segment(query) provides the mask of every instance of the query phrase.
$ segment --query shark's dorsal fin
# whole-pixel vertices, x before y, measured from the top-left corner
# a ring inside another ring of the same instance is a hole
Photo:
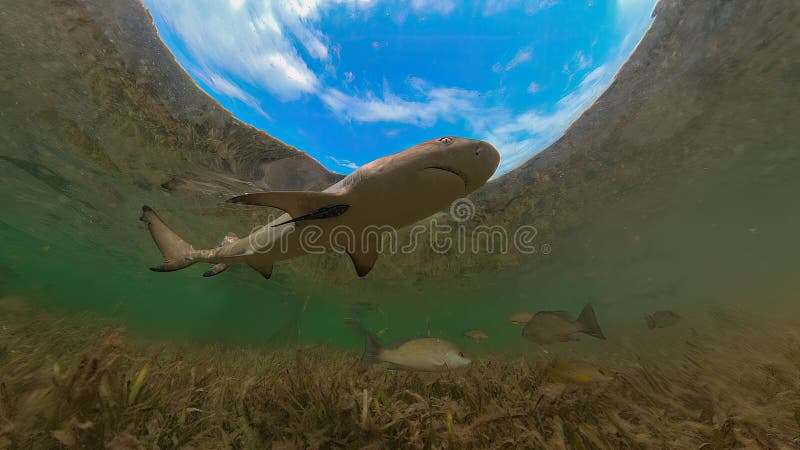
[[[338,205],[347,204],[341,195],[323,192],[301,191],[271,191],[273,192],[254,193],[246,194],[231,198],[228,202],[273,207],[283,210],[294,218],[298,218],[327,207]]]
[[[374,246],[367,246],[370,248],[364,249],[355,249],[355,251],[347,251],[353,263],[359,277],[363,277],[368,274],[374,265],[379,255],[377,248]]]

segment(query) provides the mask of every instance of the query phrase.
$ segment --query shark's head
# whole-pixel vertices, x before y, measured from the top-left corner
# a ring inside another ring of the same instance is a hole
[[[463,180],[465,188],[465,195],[470,193],[484,185],[495,172],[500,162],[500,155],[496,149],[487,142],[450,136],[446,136],[431,140],[420,144],[406,151],[410,163],[418,170],[439,170],[443,172],[449,172],[449,176],[455,175]]]

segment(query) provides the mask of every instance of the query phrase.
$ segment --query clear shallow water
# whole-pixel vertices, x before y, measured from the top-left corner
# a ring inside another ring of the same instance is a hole
[[[384,329],[388,340],[430,333],[463,342],[463,329],[482,328],[492,337],[473,349],[524,350],[518,329],[505,322],[507,315],[518,310],[564,309],[577,314],[584,302],[593,302],[608,336],[625,335],[643,328],[642,313],[671,308],[691,320],[703,320],[709,309],[719,305],[743,307],[759,313],[783,313],[783,308],[793,307],[799,285],[793,274],[800,261],[794,230],[800,229],[800,211],[794,199],[800,188],[798,159],[783,160],[779,166],[758,153],[716,172],[698,169],[696,176],[686,173],[678,182],[632,194],[609,209],[587,207],[582,224],[551,241],[551,255],[504,273],[436,276],[411,285],[384,277],[340,285],[334,280],[288,273],[277,266],[274,278],[265,282],[247,267],[237,267],[213,279],[200,278],[201,266],[169,274],[153,273],[146,269],[160,259],[145,229],[136,219],[137,209],[117,207],[121,219],[103,229],[90,219],[96,210],[83,214],[92,198],[72,192],[53,203],[35,198],[37,187],[51,196],[44,182],[12,166],[4,181],[19,202],[4,211],[2,268],[4,293],[26,295],[50,307],[76,311],[88,310],[121,319],[148,336],[245,343],[327,343],[356,349],[359,339],[341,323],[344,317],[358,315],[377,331]],[[178,209],[161,213],[166,219],[196,236],[207,235],[203,226],[242,228],[234,219],[197,217]],[[127,204],[132,204],[141,196],[155,195],[118,185]],[[169,194],[156,191],[157,201],[168,200]],[[339,254],[338,263],[346,267],[348,258]]]
[[[590,447],[592,430],[608,448],[791,447],[800,429],[798,305],[800,254],[800,140],[796,99],[798,57],[797,8],[792,2],[668,2],[635,58],[604,97],[540,159],[486,186],[472,198],[478,210],[471,224],[536,225],[538,248],[549,245],[550,254],[520,255],[383,255],[370,276],[357,280],[346,256],[309,256],[278,266],[269,282],[247,267],[235,267],[213,279],[202,278],[203,266],[165,274],[146,270],[161,259],[138,215],[142,204],[152,205],[175,230],[198,247],[214,246],[230,230],[242,235],[265,220],[266,212],[224,203],[233,194],[264,188],[261,166],[284,160],[293,151],[234,121],[199,93],[163,50],[138,4],[71,2],[3,5],[0,54],[0,172],[0,447],[38,448],[57,445],[77,420],[93,421],[95,428],[74,432],[82,446],[95,449],[127,433],[163,448],[194,440],[198,447],[258,447],[295,438],[293,447],[312,447],[321,429],[356,448],[383,438],[384,446],[485,446],[506,439],[518,447]],[[388,342],[413,336],[439,336],[454,340],[476,358],[471,370],[433,376],[354,368],[362,339],[342,323],[345,317],[357,317]],[[566,310],[575,315],[587,301],[593,304],[607,341],[584,337],[580,342],[546,347],[528,343],[505,317],[518,310]],[[585,359],[616,373],[609,385],[553,388],[541,366],[553,357]],[[643,313],[671,309],[683,317],[675,327],[648,331]],[[296,159],[283,173],[303,173],[317,189],[337,178]],[[17,315],[8,296],[21,296],[49,315]],[[127,325],[132,338],[123,344],[96,328],[108,323]],[[490,339],[472,343],[460,334],[471,327],[485,330]],[[87,360],[110,364],[99,377],[87,372]],[[376,400],[363,421],[363,396]],[[484,442],[471,431],[488,424]],[[161,415],[165,431],[155,430],[153,417]],[[129,390],[141,376],[139,400]],[[62,14],[36,14],[53,6]]]
[[[616,85],[548,153],[597,155],[569,160],[555,169],[545,164],[520,169],[519,173],[493,182],[475,197],[478,214],[471,222],[510,227],[534,224],[541,230],[536,243],[550,245],[552,254],[508,259],[500,255],[441,257],[384,255],[370,277],[355,279],[347,256],[308,256],[276,269],[272,280],[265,281],[247,267],[236,267],[214,279],[203,279],[201,266],[163,275],[146,270],[160,259],[138,215],[142,204],[152,205],[175,230],[198,247],[212,247],[229,230],[243,235],[265,220],[266,212],[224,203],[232,195],[261,188],[255,167],[292,151],[236,124],[199,92],[162,47],[141,8],[122,3],[110,9],[91,4],[65,7],[64,14],[40,18],[24,8],[8,9],[15,18],[2,31],[11,45],[3,49],[0,137],[0,187],[4,195],[0,217],[2,293],[24,295],[53,309],[91,311],[129,323],[133,330],[149,336],[252,344],[321,342],[356,349],[361,340],[341,323],[360,302],[374,305],[361,315],[371,328],[385,331],[387,340],[430,334],[444,336],[479,349],[519,351],[529,348],[504,318],[516,310],[565,309],[576,314],[586,301],[595,304],[601,323],[611,336],[631,333],[643,327],[642,313],[672,307],[692,319],[715,305],[740,305],[749,310],[782,313],[798,291],[793,271],[798,262],[798,137],[793,127],[799,115],[789,93],[796,85],[797,38],[789,31],[797,15],[785,14],[779,24],[772,17],[787,6],[775,1],[756,13],[747,7],[682,5],[667,8]],[[465,328],[483,328],[491,337],[477,347],[459,336]],[[696,53],[683,53],[685,36],[697,35]],[[318,188],[330,184],[312,171],[297,171],[313,178]],[[673,72],[652,69],[651,60],[672,64]],[[175,189],[161,186],[176,177],[189,182]],[[758,13],[759,20],[744,28],[740,18]],[[36,30],[50,28],[54,38],[43,42]],[[775,29],[770,35],[759,32],[765,23]]]
[[[360,339],[342,325],[342,318],[358,314],[375,330],[385,329],[387,339],[433,334],[463,342],[462,330],[481,327],[492,337],[473,349],[525,350],[517,329],[508,325],[504,317],[517,310],[564,309],[577,313],[585,301],[593,303],[609,336],[643,328],[642,313],[658,309],[675,309],[691,320],[716,305],[738,305],[756,312],[782,313],[793,306],[798,286],[794,272],[800,259],[796,230],[800,229],[800,211],[795,194],[800,191],[800,160],[790,138],[782,141],[785,147],[749,149],[714,167],[697,167],[662,177],[603,206],[584,205],[573,226],[560,234],[541,237],[554,249],[549,256],[533,259],[507,271],[429,276],[422,280],[404,280],[403,275],[371,277],[341,284],[324,275],[301,275],[277,267],[273,279],[265,281],[247,267],[236,267],[214,279],[201,278],[202,267],[164,275],[146,270],[160,258],[142,224],[137,220],[140,203],[154,204],[168,223],[194,243],[210,243],[231,229],[243,235],[256,218],[237,216],[221,197],[169,192],[158,187],[140,186],[135,175],[111,174],[80,168],[84,163],[68,154],[49,154],[41,164],[41,155],[31,154],[2,158],[3,189],[7,194],[2,214],[2,292],[24,295],[53,308],[77,311],[89,310],[130,323],[133,329],[150,336],[256,344],[322,342],[357,349]],[[335,261],[341,272],[350,270],[348,259],[340,254]],[[372,304],[369,311],[354,312],[356,303]]]

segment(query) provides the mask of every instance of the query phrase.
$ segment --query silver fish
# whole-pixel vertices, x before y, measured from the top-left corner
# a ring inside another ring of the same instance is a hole
[[[365,336],[365,350],[361,360],[362,364],[369,365],[381,362],[389,363],[393,367],[402,369],[424,371],[444,371],[468,366],[471,362],[457,345],[449,341],[434,337],[410,339],[393,348],[387,348],[382,346],[374,335],[368,331],[357,321],[353,319],[345,319],[345,324]]]

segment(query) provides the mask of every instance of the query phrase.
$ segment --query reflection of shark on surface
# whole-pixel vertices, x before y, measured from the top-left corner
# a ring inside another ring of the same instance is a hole
[[[414,223],[444,209],[454,201],[480,188],[494,173],[501,157],[496,149],[486,142],[454,137],[444,137],[422,143],[396,154],[381,158],[363,166],[337,183],[321,192],[299,191],[281,191],[247,194],[231,199],[234,203],[275,207],[287,213],[242,239],[227,237],[219,248],[196,250],[170,229],[151,208],[144,206],[141,220],[145,222],[164,259],[163,264],[150,270],[167,272],[182,269],[198,262],[214,264],[204,275],[212,276],[222,272],[231,264],[246,263],[267,278],[271,276],[273,263],[306,254],[308,249],[301,244],[299,229],[312,223],[319,228],[314,240],[325,248],[330,248],[332,231],[345,229],[356,238],[347,250],[359,276],[365,276],[374,265],[379,252],[378,233],[364,233],[372,227],[390,227],[397,229]]]

